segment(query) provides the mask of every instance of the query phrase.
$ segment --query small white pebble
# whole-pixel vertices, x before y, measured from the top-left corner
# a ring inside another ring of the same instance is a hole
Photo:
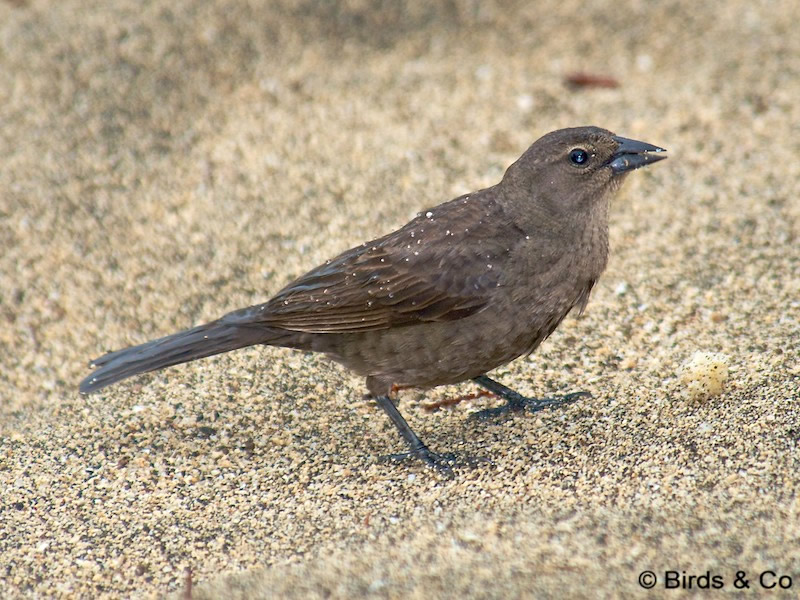
[[[636,65],[637,69],[641,72],[647,72],[651,70],[653,66],[653,59],[651,55],[647,54],[641,54],[636,57]]]
[[[529,94],[522,94],[517,97],[516,102],[518,107],[521,111],[528,112],[533,108],[534,104],[534,97]]]
[[[729,360],[726,355],[718,353],[702,352],[695,352],[689,360],[681,366],[680,381],[685,387],[684,391],[691,401],[702,401],[721,394],[729,374],[728,365]]]
[[[485,81],[489,80],[492,75],[492,68],[488,65],[484,64],[476,68],[474,72],[475,76],[478,80]]]

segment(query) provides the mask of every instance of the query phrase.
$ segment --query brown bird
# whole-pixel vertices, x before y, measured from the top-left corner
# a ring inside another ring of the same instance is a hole
[[[533,350],[551,334],[573,307],[582,312],[608,260],[608,203],[630,171],[665,158],[663,148],[621,137],[595,126],[558,130],[541,137],[506,171],[501,183],[425,210],[401,229],[349,250],[300,277],[264,303],[231,312],[213,322],[100,357],[90,363],[96,370],[79,384],[81,393],[90,393],[130,376],[250,346],[264,344],[324,353],[366,379],[367,388],[410,446],[410,454],[439,469],[449,471],[446,460],[429,450],[409,426],[390,397],[395,387],[427,388],[470,380],[506,400],[505,410],[525,408],[534,411],[568,400],[526,398],[486,376],[487,372]]]

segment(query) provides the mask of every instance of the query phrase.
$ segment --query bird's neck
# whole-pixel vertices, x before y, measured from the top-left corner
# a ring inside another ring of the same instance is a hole
[[[605,269],[608,261],[609,246],[608,223],[609,200],[608,195],[603,200],[594,204],[592,208],[590,218],[583,221],[583,227],[579,234],[581,242],[579,251],[585,258],[588,270],[592,272],[592,278],[595,282]],[[577,229],[580,224],[575,224]]]

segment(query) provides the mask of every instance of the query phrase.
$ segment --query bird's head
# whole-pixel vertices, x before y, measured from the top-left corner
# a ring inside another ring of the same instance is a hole
[[[531,199],[542,208],[557,214],[564,212],[582,212],[599,203],[607,203],[611,193],[616,191],[630,171],[667,158],[665,149],[650,144],[618,136],[607,130],[596,127],[580,127],[558,130],[547,134],[538,140],[513,164],[508,168],[501,185],[512,189],[516,197]]]

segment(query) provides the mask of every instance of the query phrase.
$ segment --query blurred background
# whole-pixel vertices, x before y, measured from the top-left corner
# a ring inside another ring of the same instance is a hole
[[[265,566],[246,585],[284,595],[515,595],[592,597],[634,594],[641,569],[718,569],[731,584],[736,569],[770,568],[800,575],[797,485],[800,307],[800,161],[800,37],[796,32],[796,2],[580,1],[136,1],[0,2],[0,458],[2,595],[160,595],[185,588],[188,567],[210,598],[238,593],[222,576]],[[498,181],[506,168],[539,136],[557,128],[590,124],[665,147],[671,159],[631,177],[611,211],[611,262],[582,319],[569,319],[535,355],[509,365],[498,376],[521,392],[540,395],[586,388],[595,398],[562,412],[478,429],[465,420],[475,403],[428,415],[418,403],[458,394],[462,387],[402,396],[411,424],[432,446],[495,458],[495,464],[446,484],[424,471],[374,464],[397,437],[363,395],[363,383],[316,356],[253,349],[140,379],[86,399],[76,393],[88,359],[259,302],[308,269],[351,246],[394,229],[422,209]],[[685,398],[680,367],[698,350],[722,355],[730,372],[722,394],[699,404]]]

